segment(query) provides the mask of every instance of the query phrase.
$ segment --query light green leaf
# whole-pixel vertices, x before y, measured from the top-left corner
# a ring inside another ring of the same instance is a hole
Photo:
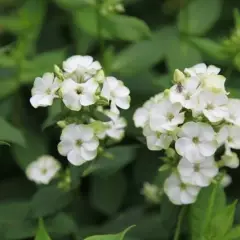
[[[217,42],[207,38],[203,38],[191,37],[187,39],[198,49],[203,53],[212,58],[216,60],[224,61],[229,59],[228,55],[224,51],[221,44]]]
[[[40,217],[47,216],[60,210],[67,206],[72,200],[72,194],[69,192],[65,192],[59,189],[54,186],[46,186],[48,187],[43,187],[39,190],[36,193],[33,197],[31,203],[31,215],[34,217]],[[47,199],[46,201],[46,197],[47,195]]]
[[[217,20],[219,19],[222,8],[222,0],[191,0],[180,13],[178,17],[178,26],[180,30],[181,31],[188,34],[193,35],[202,35],[204,34],[213,27]]]
[[[13,146],[13,148],[12,149],[16,160],[20,167],[24,170],[31,162],[36,160],[39,157],[44,154],[47,154],[47,146],[46,141],[40,133],[33,132],[29,131],[26,131],[24,135],[26,140],[26,147],[24,148],[20,146]]]
[[[123,50],[113,59],[112,68],[112,72],[119,72],[123,75],[129,76],[136,75],[137,72],[142,72],[152,67],[156,64],[163,59],[165,50],[162,42],[162,38],[164,38],[164,31],[160,30],[152,34],[151,38],[149,40],[145,40],[141,42],[136,43],[129,46]]]
[[[115,15],[111,14],[106,16],[101,15],[101,29],[102,29],[101,33],[104,38],[109,39],[117,39],[129,41],[136,41],[146,37],[150,37],[150,31],[147,25],[141,20],[134,17],[127,16],[123,15]],[[98,36],[98,28],[96,10],[94,7],[86,7],[77,11],[73,14],[74,24],[86,31],[88,33],[94,36]]]
[[[0,141],[4,141],[12,143],[17,144],[24,147],[26,143],[24,137],[22,133],[19,129],[16,128],[12,125],[2,118],[0,116]]]
[[[39,222],[39,224],[37,232],[35,239],[36,240],[51,240],[51,239],[48,234],[46,230],[45,229],[44,223],[42,219],[40,219]]]
[[[211,224],[209,226],[208,233],[207,231],[207,236],[213,236],[216,238],[224,238],[224,237],[232,227],[234,219],[235,211],[237,202],[235,201],[234,203],[222,209],[218,212],[217,212],[215,217],[211,220]]]
[[[91,203],[93,207],[102,212],[106,214],[110,215],[116,212],[120,207],[122,203],[125,196],[127,184],[126,186],[126,180],[124,176],[121,172],[119,172],[114,175],[104,178],[94,176],[92,179],[91,189],[90,196]]]
[[[3,30],[11,32],[18,34],[18,33],[23,31],[27,29],[28,26],[29,28],[29,23],[21,19],[18,18],[20,17],[12,16],[0,16],[0,24]]]
[[[56,64],[61,64],[65,57],[66,52],[65,49],[58,49],[60,50],[55,50],[50,52],[46,52],[39,55],[35,57],[30,61],[25,62],[21,76],[21,83],[25,84],[30,83],[32,83],[36,77],[42,76],[44,72],[53,72],[54,66]]]
[[[230,232],[226,235],[226,239],[233,240],[238,240],[240,237],[240,225],[237,226],[230,230]]]
[[[96,1],[94,0],[74,0],[68,1],[70,0],[55,0],[55,1],[60,7],[65,9],[68,10],[75,10],[87,5],[92,5],[96,4]]]
[[[201,62],[201,56],[200,52],[183,39],[181,40],[179,35],[176,29],[171,27],[165,29],[164,42],[164,46],[166,53],[167,66],[172,73],[175,69],[180,69],[180,70],[198,63]]]
[[[128,228],[122,232],[117,234],[101,235],[89,237],[84,240],[124,240],[124,238],[127,232],[133,228],[135,226],[132,226]]]
[[[196,202],[194,204],[190,205],[189,218],[191,237],[192,240],[202,240],[206,230],[205,228],[211,223],[205,221],[210,221],[213,217],[225,207],[225,195],[223,189],[219,186],[212,185],[210,186],[202,189],[198,197]],[[211,197],[215,187],[217,187],[216,192],[215,200],[212,206],[213,208],[212,210],[211,208],[212,214],[211,219],[206,219],[208,212],[209,208],[210,200]]]
[[[102,176],[108,176],[113,174],[117,172],[117,171],[125,166],[133,160],[135,155],[136,150],[136,146],[121,146],[117,147],[114,147],[109,149],[107,153],[111,158],[110,160],[108,157],[102,156],[90,165],[88,169],[87,168],[83,174],[85,176],[91,173],[95,175]]]

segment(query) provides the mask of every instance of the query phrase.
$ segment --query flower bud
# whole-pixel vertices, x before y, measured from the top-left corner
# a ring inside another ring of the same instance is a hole
[[[174,72],[174,77],[173,75],[174,81],[174,83],[180,83],[184,81],[185,80],[185,76],[183,72],[182,72],[178,69],[177,68]]]
[[[233,152],[229,150],[230,151],[225,152],[225,153],[222,157],[221,159],[224,163],[224,165],[230,168],[237,168],[239,165],[239,159],[236,153]]]
[[[162,192],[156,185],[148,183],[147,181],[145,184],[144,182],[143,188],[141,194],[142,192],[142,194],[146,199],[149,203],[155,204],[159,204],[161,202]]]

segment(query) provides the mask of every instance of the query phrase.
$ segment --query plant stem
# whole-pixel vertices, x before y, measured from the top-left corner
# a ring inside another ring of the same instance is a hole
[[[174,240],[179,240],[180,235],[181,231],[181,227],[182,223],[186,210],[186,206],[182,206],[184,207],[181,207],[181,209],[179,213],[177,224],[174,236]]]

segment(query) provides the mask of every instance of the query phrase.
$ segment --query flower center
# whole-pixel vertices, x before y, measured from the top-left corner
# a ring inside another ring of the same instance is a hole
[[[76,92],[79,96],[82,92],[82,90],[79,86],[76,90]]]
[[[80,139],[76,140],[76,144],[75,142],[76,146],[80,147],[82,145],[82,141]]]
[[[46,168],[42,168],[41,171],[41,172],[44,176],[47,172],[47,169]]]
[[[208,104],[206,108],[208,110],[213,110],[214,108],[215,107],[211,104]]]
[[[185,190],[186,188],[186,184],[184,183],[180,183],[180,188],[181,190]]]
[[[233,138],[229,136],[227,139],[227,140],[229,143],[233,142]]]
[[[48,96],[49,95],[51,94],[51,89],[49,88],[47,88],[45,92]]]
[[[200,170],[200,164],[198,163],[194,165],[194,172],[199,172]]]
[[[199,143],[199,138],[198,137],[194,137],[192,141],[194,141],[192,142],[196,144]]]
[[[185,96],[185,100],[190,100],[191,96],[190,93],[186,93]]]
[[[174,117],[174,115],[172,113],[168,113],[167,116],[167,118],[170,122]]]

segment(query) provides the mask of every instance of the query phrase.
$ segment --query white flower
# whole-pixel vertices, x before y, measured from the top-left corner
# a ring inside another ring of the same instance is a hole
[[[205,92],[201,92],[199,96],[199,103],[200,111],[202,111],[205,116],[206,117],[207,117],[210,122],[217,122],[222,120],[228,116],[228,109],[227,105],[228,103],[228,99],[226,95],[225,94],[209,92],[210,91],[203,91]]]
[[[225,143],[227,146],[228,147],[235,149],[240,149],[240,127],[236,126],[234,126],[226,125],[221,128],[217,136],[217,140],[220,145]]]
[[[146,138],[147,146],[149,150],[158,151],[160,150],[169,148],[169,147],[172,142],[174,138],[173,136],[166,132],[165,133],[155,132],[157,131],[152,131],[149,126],[146,125],[143,130],[143,133]]]
[[[61,89],[61,91],[63,99],[64,104],[70,109],[75,111],[79,111],[80,110],[82,106],[88,106],[93,104],[96,102],[96,98],[95,94],[98,87],[98,83],[93,80],[95,79],[91,79],[84,83],[78,83],[74,81],[71,79],[65,79],[63,83]]]
[[[59,79],[55,77],[53,73],[45,73],[42,78],[38,77],[35,79],[33,88],[32,89],[32,97],[30,98],[30,102],[33,107],[35,108],[40,107],[44,107],[52,105],[53,101],[53,99],[58,97],[57,93],[56,93],[59,88],[61,83]]]
[[[106,127],[98,136],[100,139],[104,139],[107,136],[115,140],[120,140],[123,138],[127,124],[126,119],[109,111],[104,111],[104,114],[108,116],[111,120],[112,121],[106,122],[104,123]]]
[[[151,108],[150,113],[150,121],[149,119],[150,128],[155,131],[161,131],[159,132],[169,131],[173,131],[178,125],[183,123],[184,121],[184,114],[182,111],[180,114],[180,112],[182,108],[181,104],[177,103],[172,104],[169,100],[166,99],[161,102],[156,104]]]
[[[159,103],[160,102],[164,99],[164,93],[160,93],[151,98],[147,101],[144,103],[143,107],[138,108],[135,112],[133,116],[133,120],[136,127],[140,127],[143,128],[146,124],[148,122],[149,118],[150,111],[152,107],[155,103]]]
[[[97,61],[93,61],[93,58],[90,56],[86,56],[76,55],[69,58],[65,61],[63,63],[63,68],[65,72],[72,74],[72,73],[75,74],[76,79],[73,80],[76,80],[78,82],[86,81],[87,80],[96,74],[98,70],[99,70],[102,68],[99,62]],[[74,79],[74,76],[70,76],[73,77]]]
[[[82,124],[76,125],[78,124],[71,124],[69,125],[63,129],[61,136],[61,140],[59,144],[58,145],[58,150],[61,155],[66,156],[67,156],[68,161],[74,165],[78,166],[86,162],[86,161],[93,160],[97,155],[97,151],[99,143],[98,139],[94,136],[94,132],[92,128],[88,126]]]
[[[167,195],[172,203],[177,204],[175,205],[189,204],[194,203],[196,200],[196,198],[200,190],[201,189],[197,186],[189,185],[182,182],[179,177],[176,173],[172,173],[166,180],[164,184],[164,191]]]
[[[203,123],[188,122],[183,125],[179,134],[180,138],[176,141],[175,146],[177,153],[182,156],[187,158],[190,162],[194,162],[204,157],[212,156],[215,152],[217,148],[217,143],[215,140],[215,133],[213,129],[209,124]]]
[[[189,77],[191,78],[186,78],[180,83],[176,84],[172,87],[171,88],[169,94],[169,98],[172,103],[179,103],[185,108],[189,109],[193,109],[197,107],[198,101],[197,97],[200,90],[199,86],[200,84],[200,82],[198,78],[196,77]]]
[[[123,82],[113,77],[107,77],[105,81],[104,82],[103,87],[101,93],[101,95],[109,101],[111,101],[111,111],[118,114],[119,112],[118,108],[117,107],[124,109],[128,109],[130,106],[130,95],[129,97],[130,92],[128,88],[125,86],[124,86]]]
[[[226,149],[225,153],[224,154],[221,158],[221,161],[223,161],[224,165],[230,168],[238,168],[239,166],[239,159],[237,154],[233,152],[229,149]]]
[[[240,104],[240,100],[238,99],[229,99],[228,106],[229,114],[226,118],[227,121],[231,123],[240,127],[240,112],[239,108]]]
[[[33,162],[28,165],[26,170],[26,174],[29,180],[31,180],[38,184],[48,184],[56,175],[60,169],[61,167],[60,163],[54,158],[52,156],[48,155],[44,155],[40,157],[35,161]]]
[[[206,187],[206,186],[210,185],[211,181],[218,173],[218,167],[217,167],[213,157],[207,157],[203,160],[196,161],[193,163],[189,162],[186,158],[182,158],[179,163],[178,168],[178,172],[179,170],[181,180],[185,183],[186,183],[202,187]]]
[[[225,174],[220,183],[223,188],[224,186],[224,188],[228,186],[232,183],[232,179],[230,175],[226,174]]]
[[[207,75],[209,76],[205,76],[202,80],[202,84],[203,88],[204,88],[210,91],[217,93],[222,93],[226,94],[225,85],[226,78],[224,76],[220,75]]]
[[[211,65],[207,67],[206,64],[202,63],[199,64],[197,64],[190,68],[186,68],[185,67],[184,72],[187,74],[191,76],[201,76],[205,75],[203,76],[210,75],[215,75],[219,74],[220,70],[220,68],[218,68],[215,66]]]

